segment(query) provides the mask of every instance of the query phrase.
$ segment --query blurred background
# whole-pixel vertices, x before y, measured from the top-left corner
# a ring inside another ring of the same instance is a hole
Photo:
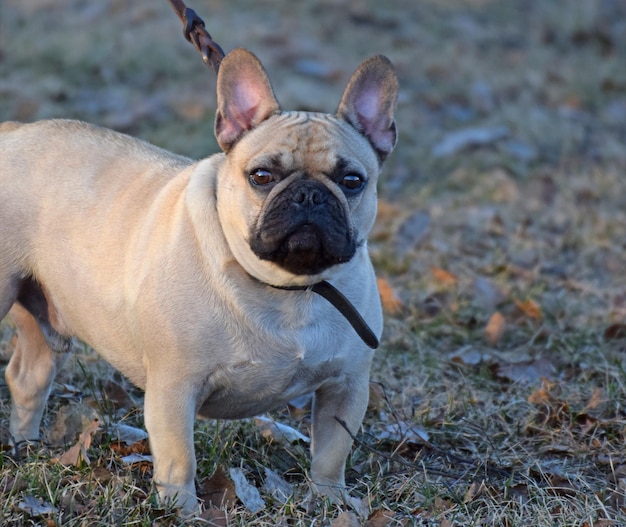
[[[281,103],[287,109],[334,110],[349,75],[365,57],[380,53],[390,56],[402,80],[399,110],[400,147],[390,162],[382,188],[392,193],[406,185],[451,173],[457,166],[502,167],[520,176],[535,168],[606,163],[626,164],[626,4],[621,0],[386,0],[332,0],[289,2],[262,0],[195,0],[188,3],[204,18],[209,32],[225,50],[246,46],[258,55],[267,68]],[[28,121],[52,117],[78,118],[137,135],[174,151],[199,158],[215,151],[212,129],[215,98],[213,74],[205,68],[194,48],[183,39],[181,25],[165,0],[127,2],[120,0],[3,0],[0,5],[1,41],[0,118]],[[450,134],[466,129],[464,137]]]

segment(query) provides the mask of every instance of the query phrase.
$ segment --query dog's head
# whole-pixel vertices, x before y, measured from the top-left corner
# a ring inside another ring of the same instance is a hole
[[[394,114],[397,99],[398,83],[391,63],[383,56],[373,57],[361,64],[349,81],[335,115],[304,112],[281,112],[264,69],[256,57],[246,50],[237,49],[227,55],[220,67],[217,86],[218,106],[214,130],[219,144],[227,155],[218,177],[217,198],[219,216],[227,241],[237,260],[249,274],[274,286],[305,285],[330,277],[333,269],[352,260],[359,247],[365,245],[376,215],[376,185],[382,163],[394,148],[396,141]]]

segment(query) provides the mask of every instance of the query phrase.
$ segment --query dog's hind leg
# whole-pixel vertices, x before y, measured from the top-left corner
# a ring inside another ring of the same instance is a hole
[[[12,406],[10,422],[10,432],[13,440],[16,444],[22,441],[38,440],[40,436],[39,429],[48,396],[57,370],[68,355],[53,352],[38,323],[31,313],[19,303],[15,303],[9,312],[17,327],[17,344],[6,371],[6,379],[12,398]]]

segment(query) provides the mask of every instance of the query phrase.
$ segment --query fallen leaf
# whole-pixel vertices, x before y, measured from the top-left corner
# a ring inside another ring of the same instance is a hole
[[[584,406],[583,412],[596,409],[603,403],[607,402],[607,400],[604,396],[604,391],[600,388],[595,388],[591,396],[589,401],[585,407]]]
[[[61,406],[54,416],[52,425],[44,433],[46,442],[52,445],[60,445],[65,446],[74,442],[77,438],[99,415],[93,408],[81,402],[71,402],[68,404]]]
[[[383,310],[392,315],[398,314],[402,310],[404,306],[402,302],[395,293],[390,283],[384,278],[380,277],[376,279]]]
[[[489,279],[484,277],[477,277],[473,283],[474,291],[479,304],[484,308],[492,310],[499,304],[505,300],[505,296],[499,286]]]
[[[399,421],[385,426],[382,431],[378,432],[375,436],[379,441],[391,441],[403,443],[420,444],[424,444],[429,442],[429,436],[423,427],[403,421]]]
[[[383,385],[377,382],[370,381],[369,385],[369,389],[368,410],[373,411],[381,410],[384,406],[386,399],[384,390]]]
[[[368,518],[364,526],[365,527],[389,527],[396,524],[393,521],[395,517],[395,513],[391,511],[381,509],[377,509]]]
[[[518,383],[529,384],[538,381],[543,378],[550,379],[555,377],[556,369],[552,362],[542,357],[534,360],[516,363],[502,364],[498,367],[496,373],[499,378],[506,379],[510,381]]]
[[[261,511],[265,507],[265,503],[256,487],[247,480],[243,472],[240,468],[231,468],[229,472],[235,486],[235,492],[240,501],[249,512],[254,513]]]
[[[206,509],[200,516],[203,520],[207,521],[209,526],[214,527],[227,527],[230,523],[230,519],[228,513],[226,512],[211,506]]]
[[[470,366],[474,366],[479,364],[490,357],[489,354],[484,353],[471,346],[465,346],[447,356],[453,362],[462,364]]]
[[[139,453],[132,453],[121,458],[122,463],[128,465],[132,465],[144,463],[153,463],[153,456]]]
[[[33,517],[43,516],[56,513],[57,509],[51,504],[31,495],[26,495],[17,505],[18,510],[24,512]]]
[[[279,423],[268,417],[264,416],[256,416],[254,421],[263,437],[273,440],[280,444],[290,443],[294,443],[298,441],[309,443],[311,439],[286,424]]]
[[[604,331],[604,340],[615,340],[619,339],[626,338],[626,324],[620,323],[616,323],[607,327]]]
[[[545,379],[542,379],[541,386],[527,397],[527,401],[531,404],[538,405],[546,404],[550,402],[554,399],[550,392],[550,391],[555,385],[555,384]]]
[[[141,429],[127,425],[118,423],[112,427],[110,432],[111,438],[117,441],[125,443],[127,445],[132,445],[140,441],[148,439],[148,435],[147,432]]]
[[[430,223],[430,215],[424,211],[417,211],[402,222],[397,231],[395,237],[397,252],[401,257],[419,245],[427,235]]]
[[[198,492],[200,498],[204,500],[207,505],[211,505],[220,508],[231,508],[235,505],[237,497],[235,490],[235,486],[233,482],[226,474],[223,466],[219,465],[212,476],[203,481]]]
[[[80,435],[77,443],[71,447],[59,457],[56,461],[64,465],[70,466],[68,465],[78,466],[81,460],[88,465],[90,464],[90,460],[87,454],[87,450],[90,448],[94,434],[99,428],[99,419],[94,419],[83,431]]]
[[[528,318],[535,319],[542,319],[542,312],[540,306],[535,302],[531,298],[523,301],[516,299],[513,300],[517,306]]]
[[[266,492],[274,497],[278,501],[284,505],[293,495],[293,487],[278,474],[265,466],[264,470],[265,472],[265,480],[262,488]]]
[[[448,510],[454,507],[455,505],[453,501],[436,496],[432,507],[434,511],[441,512]]]
[[[343,511],[330,525],[330,527],[361,527],[361,524],[358,519],[357,515],[352,512],[348,511]]]
[[[475,499],[486,493],[487,489],[483,479],[480,483],[476,481],[472,482],[472,483],[468,488],[465,494],[464,499],[464,503],[470,503]]]
[[[102,394],[105,400],[111,404],[116,409],[124,408],[127,409],[135,406],[134,402],[126,390],[118,383],[112,380],[108,380],[102,387]]]
[[[540,357],[531,361],[519,362],[499,365],[496,371],[496,375],[502,379],[506,379],[510,381],[525,384],[530,384],[538,381],[542,379],[553,379],[556,372],[556,369],[550,360],[544,357]]]
[[[488,341],[491,345],[497,344],[503,335],[506,329],[506,321],[504,317],[500,312],[496,311],[491,316],[485,328],[485,334]]]
[[[431,272],[436,281],[440,284],[447,287],[452,287],[454,286],[459,282],[456,276],[448,271],[437,267],[431,267]]]
[[[451,132],[445,135],[439,143],[433,147],[432,152],[433,157],[445,157],[453,155],[460,152],[466,148],[489,145],[508,136],[510,131],[505,127],[472,127],[456,131]]]
[[[145,439],[131,444],[130,445],[120,441],[112,441],[110,445],[111,450],[117,454],[122,457],[126,457],[134,454],[149,455],[150,453],[149,441]]]

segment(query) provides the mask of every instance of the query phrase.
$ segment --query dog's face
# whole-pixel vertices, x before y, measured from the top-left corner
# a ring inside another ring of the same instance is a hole
[[[351,261],[359,246],[364,245],[376,215],[376,185],[382,162],[397,142],[393,116],[397,93],[397,80],[389,62],[380,56],[367,61],[356,71],[344,93],[336,115],[280,111],[265,72],[256,58],[245,50],[234,50],[222,63],[218,79],[218,111],[216,119],[216,138],[228,157],[220,171],[217,188],[219,217],[229,245],[238,261],[248,273],[265,282],[278,286],[311,284],[327,277],[334,267]]]

